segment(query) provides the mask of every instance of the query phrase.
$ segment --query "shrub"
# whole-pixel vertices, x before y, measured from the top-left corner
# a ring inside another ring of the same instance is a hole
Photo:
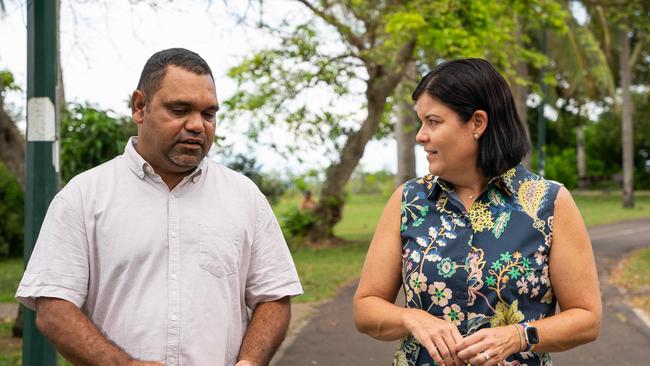
[[[18,257],[23,255],[24,213],[24,193],[16,179],[4,164],[0,161],[0,258],[9,257]]]
[[[301,246],[305,237],[305,235],[313,226],[317,221],[316,216],[310,211],[301,211],[297,208],[294,207],[281,215],[280,220],[281,226],[285,237],[289,243],[290,247],[295,248]]]
[[[123,153],[124,148],[130,136],[137,134],[135,125],[127,118],[111,116],[111,112],[97,109],[89,105],[76,104],[70,110],[63,113],[61,129],[62,140],[61,145],[61,171],[62,179],[66,182],[76,175],[105,162]]]

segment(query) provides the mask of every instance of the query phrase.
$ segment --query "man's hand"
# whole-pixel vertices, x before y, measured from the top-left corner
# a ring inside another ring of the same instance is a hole
[[[246,360],[242,360],[238,362],[237,362],[235,366],[254,366],[250,361]]]
[[[140,361],[134,360],[129,363],[128,366],[164,366],[164,364],[159,362],[147,361]]]

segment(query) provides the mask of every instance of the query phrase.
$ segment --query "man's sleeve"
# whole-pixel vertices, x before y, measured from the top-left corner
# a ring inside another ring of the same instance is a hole
[[[263,195],[259,192],[258,207],[255,229],[251,251],[251,259],[247,278],[245,298],[247,307],[254,310],[258,303],[272,301],[288,296],[296,296],[303,293],[294,263],[283,236],[282,232],[270,206]]]
[[[36,297],[51,297],[63,299],[72,302],[79,308],[84,304],[87,293],[89,270],[88,248],[86,232],[80,204],[74,205],[69,197],[64,197],[64,192],[60,192],[52,201],[47,212],[33,252],[16,294],[16,299],[30,309],[34,309]]]

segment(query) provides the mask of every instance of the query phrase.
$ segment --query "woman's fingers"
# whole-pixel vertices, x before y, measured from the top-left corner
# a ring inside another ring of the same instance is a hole
[[[455,365],[454,357],[452,356],[452,352],[449,348],[444,339],[445,338],[439,337],[437,337],[433,339],[435,345],[439,352],[442,359],[447,366]]]
[[[461,366],[465,365],[463,361],[459,358],[457,354],[456,349],[457,340],[454,334],[454,329],[457,333],[457,328],[453,327],[449,329],[448,334],[444,335],[443,338],[450,352],[453,361],[452,365]],[[462,336],[461,339],[462,341]]]
[[[433,360],[439,365],[446,365],[436,346],[433,340],[426,334],[422,340],[420,340],[420,342],[421,346],[425,348]]]

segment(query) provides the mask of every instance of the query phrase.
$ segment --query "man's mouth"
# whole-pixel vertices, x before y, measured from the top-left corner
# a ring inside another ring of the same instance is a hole
[[[194,148],[199,148],[203,146],[203,144],[202,140],[196,139],[187,139],[177,142],[187,147]]]

